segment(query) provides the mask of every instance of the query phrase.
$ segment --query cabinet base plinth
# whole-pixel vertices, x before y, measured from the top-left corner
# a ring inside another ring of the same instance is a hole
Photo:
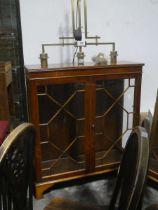
[[[38,199],[42,199],[43,197],[43,193],[50,188],[53,187],[54,183],[48,183],[44,182],[44,183],[37,184],[35,187],[35,198]]]

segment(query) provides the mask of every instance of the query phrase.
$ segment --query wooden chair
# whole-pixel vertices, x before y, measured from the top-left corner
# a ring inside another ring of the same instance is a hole
[[[158,188],[158,93],[157,91],[157,96],[156,98],[154,111],[153,116],[152,116],[150,112],[146,115],[142,121],[142,122],[141,126],[145,128],[148,134],[149,138],[150,157],[149,164],[148,177],[151,182],[149,183],[153,186],[151,187],[156,187],[157,190]]]
[[[68,200],[63,198],[54,198],[48,206],[43,210],[94,210],[107,209],[112,210],[116,209],[121,210],[136,210],[141,209],[141,202],[142,194],[146,177],[148,167],[149,151],[149,146],[148,137],[145,129],[141,127],[137,127],[131,134],[128,140],[120,166],[113,194],[109,206],[95,206],[85,205],[77,201]]]
[[[23,123],[16,128],[10,133],[2,144],[0,148],[0,210],[31,210],[33,205],[32,206],[33,183],[33,165],[34,149],[35,131],[33,125],[29,123]]]

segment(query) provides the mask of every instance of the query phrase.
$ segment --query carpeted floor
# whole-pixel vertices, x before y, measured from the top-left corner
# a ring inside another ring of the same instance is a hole
[[[38,200],[34,200],[34,210],[43,210],[45,206],[46,206],[51,202],[52,198],[60,197],[63,198],[70,199],[76,201],[80,201],[83,203],[87,204],[91,204],[98,205],[96,204],[103,205],[108,205],[113,189],[114,184],[114,180],[112,179],[108,180],[102,179],[101,180],[93,181],[86,183],[80,183],[78,180],[78,185],[69,186],[64,186],[53,189],[49,192],[45,194],[43,199]],[[145,194],[143,202],[143,207],[145,207],[149,205],[154,203],[158,203],[158,191],[150,187],[146,187]]]

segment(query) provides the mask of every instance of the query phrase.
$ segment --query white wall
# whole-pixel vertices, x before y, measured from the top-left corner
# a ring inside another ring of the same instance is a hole
[[[158,29],[157,25],[158,17],[158,0],[87,0],[88,8],[88,29],[89,35],[99,35],[102,37],[102,41],[114,41],[119,55],[117,60],[125,60],[145,63],[142,84],[142,90],[141,111],[146,111],[149,109],[153,110],[155,101],[156,93],[158,86],[158,69],[157,65],[158,47]],[[39,58],[38,58],[41,51],[41,43],[58,43],[58,37],[61,35],[71,35],[71,0],[20,0],[21,8],[22,29],[24,49],[24,56],[25,64],[33,64],[40,63]],[[46,48],[49,55],[49,63],[72,62],[73,48],[55,48]],[[86,60],[90,61],[92,56],[101,51],[106,52],[105,47],[88,47],[85,49],[86,55]]]

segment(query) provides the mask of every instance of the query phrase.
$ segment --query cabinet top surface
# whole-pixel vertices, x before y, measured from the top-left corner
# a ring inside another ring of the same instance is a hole
[[[141,63],[124,62],[119,62],[116,64],[110,65],[112,64],[104,65],[95,65],[92,63],[86,63],[86,64],[82,66],[70,64],[53,64],[48,66],[48,68],[41,68],[41,66],[39,65],[29,65],[25,66],[25,69],[30,72],[34,72],[51,71],[68,70],[85,70],[102,69],[116,68],[129,67],[141,67],[145,64]]]

